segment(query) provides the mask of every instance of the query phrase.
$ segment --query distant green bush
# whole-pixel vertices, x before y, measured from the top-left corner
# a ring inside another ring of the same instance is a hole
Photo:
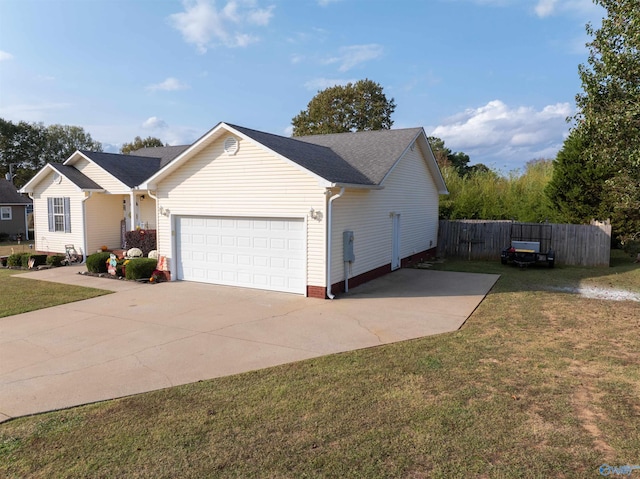
[[[50,255],[52,256],[48,256],[46,260],[46,264],[53,267],[58,267],[62,266],[62,262],[66,259],[64,255]]]
[[[28,268],[29,258],[30,260],[31,254],[32,253],[23,253],[19,256],[21,256],[21,262],[20,266],[21,266],[24,268]]]
[[[92,273],[107,273],[107,261],[110,257],[110,252],[100,252],[88,256],[86,262],[87,270]]]
[[[138,258],[132,259],[125,265],[125,275],[126,279],[131,280],[150,278],[157,265],[157,260],[149,258]]]
[[[21,267],[22,265],[22,256],[20,253],[16,253],[11,255],[7,258],[7,266],[12,267]]]

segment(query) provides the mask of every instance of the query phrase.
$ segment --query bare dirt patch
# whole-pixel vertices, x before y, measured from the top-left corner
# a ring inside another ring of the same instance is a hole
[[[591,299],[600,299],[614,301],[631,301],[640,302],[640,293],[637,293],[620,289],[613,289],[591,286],[580,286],[578,287],[566,286],[560,287],[548,287],[549,290],[569,293],[574,294],[578,294],[583,297]]]

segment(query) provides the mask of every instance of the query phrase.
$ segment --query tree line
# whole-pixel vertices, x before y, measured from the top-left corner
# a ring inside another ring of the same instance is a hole
[[[8,172],[13,174],[12,181],[17,188],[21,187],[30,179],[47,163],[61,163],[68,159],[76,150],[103,151],[103,146],[81,127],[75,126],[55,124],[46,126],[42,123],[30,123],[22,121],[16,123],[0,118],[0,173],[3,179]],[[160,139],[150,136],[143,139],[138,136],[130,143],[124,143],[120,149],[120,153],[129,154],[135,150],[146,147],[165,146]]]

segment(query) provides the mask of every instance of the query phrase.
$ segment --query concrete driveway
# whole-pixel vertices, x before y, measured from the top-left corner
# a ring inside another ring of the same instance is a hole
[[[498,275],[458,273],[411,269],[402,269],[361,286],[331,301],[308,298],[295,295],[187,282],[164,283],[153,285],[89,277],[76,274],[85,266],[75,266],[23,274],[22,277],[116,290],[114,294],[0,319],[0,422],[15,417],[94,402],[321,356],[457,330],[474,310],[497,280]]]

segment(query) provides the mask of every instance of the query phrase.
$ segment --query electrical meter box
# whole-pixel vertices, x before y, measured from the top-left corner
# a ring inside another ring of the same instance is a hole
[[[354,235],[353,231],[343,231],[343,243],[344,261],[353,263],[355,261],[354,248]]]

